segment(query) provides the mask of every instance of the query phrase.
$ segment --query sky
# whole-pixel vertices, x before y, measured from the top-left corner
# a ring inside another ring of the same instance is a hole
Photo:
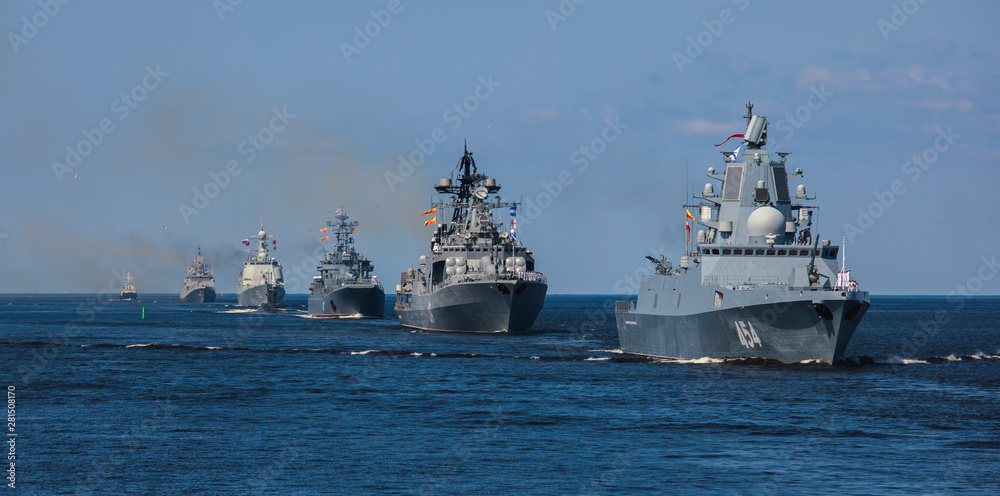
[[[744,129],[745,102],[770,120],[768,149],[791,153],[787,167],[804,169],[801,181],[820,207],[813,233],[838,244],[847,237],[847,263],[863,289],[876,294],[1000,294],[1000,61],[999,2],[890,0],[827,2],[728,0],[693,2],[564,0],[483,2],[386,0],[348,2],[207,0],[170,2],[44,0],[0,3],[0,171],[0,293],[120,291],[122,271],[132,272],[139,293],[177,293],[198,245],[214,268],[218,291],[232,293],[244,254],[241,241],[263,226],[276,237],[289,293],[306,293],[323,248],[317,232],[341,205],[360,224],[355,239],[391,292],[401,273],[427,251],[433,226],[422,226],[438,178],[449,176],[468,142],[480,171],[499,180],[504,198],[521,202],[517,236],[535,253],[537,268],[549,278],[549,293],[636,293],[639,277],[653,270],[645,255],[665,254],[676,264],[684,249],[684,203],[708,181],[705,170],[725,167],[717,142]]]

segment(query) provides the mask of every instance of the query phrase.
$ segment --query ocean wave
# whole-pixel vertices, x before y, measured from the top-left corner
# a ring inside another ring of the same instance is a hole
[[[321,320],[325,320],[329,319],[334,320],[340,320],[363,319],[364,315],[360,314],[356,314],[339,316],[326,316],[314,315],[307,313],[309,312],[299,310],[296,316],[301,318],[305,318]]]
[[[456,351],[450,352],[432,351],[424,349],[381,349],[349,350],[325,348],[252,348],[237,346],[213,346],[150,342],[125,344],[111,343],[90,343],[72,344],[43,341],[24,342],[0,342],[0,345],[43,347],[69,347],[92,350],[122,349],[145,350],[252,351],[256,353],[321,353],[364,356],[375,355],[391,357],[406,356],[417,358],[472,358],[527,360],[545,362],[655,363],[690,365],[737,365],[793,367],[798,366],[814,367],[828,362],[821,360],[806,360],[796,363],[783,363],[776,360],[757,358],[727,358],[705,357],[686,359],[655,357],[625,353],[618,349],[598,349],[562,354],[557,351],[544,354],[522,355],[509,355],[502,352],[492,353],[483,353]],[[884,356],[851,356],[837,361],[832,365],[852,367],[858,366],[937,365],[956,365],[969,364],[984,360],[1000,360],[1000,354],[979,351],[971,354],[952,353],[947,355],[906,357],[896,355]]]
[[[905,358],[897,356],[894,356],[875,360],[876,364],[902,365],[925,364],[931,363],[927,360],[912,358]]]

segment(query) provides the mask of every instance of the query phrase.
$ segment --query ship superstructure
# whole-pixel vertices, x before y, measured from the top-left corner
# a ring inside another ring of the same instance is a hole
[[[442,201],[434,202],[430,211],[434,216],[426,222],[436,226],[430,241],[429,254],[420,256],[417,268],[410,268],[401,274],[401,281],[397,287],[395,309],[402,325],[411,328],[439,331],[482,332],[523,332],[531,327],[542,308],[547,288],[546,278],[536,270],[533,253],[516,238],[516,210],[519,203],[507,201],[498,195],[500,186],[495,179],[478,172],[472,153],[466,149],[456,168],[460,173],[456,183],[450,178],[442,178],[435,188],[438,193],[450,196]],[[506,222],[498,218],[509,211],[512,217],[511,230],[504,229]],[[450,222],[437,222],[437,218],[446,219],[450,212]]]
[[[199,245],[197,255],[192,262],[188,266],[188,270],[180,295],[180,299],[185,302],[214,302],[216,298],[215,283],[211,265],[204,264],[204,258],[201,253]]]
[[[269,244],[277,245],[273,235],[269,237],[265,231],[262,222],[260,230],[257,235],[244,240],[244,245],[249,246],[255,244],[255,249],[249,254],[238,275],[237,301],[239,306],[262,307],[267,307],[271,308],[283,305],[285,294],[284,282],[280,261],[269,255]]]
[[[616,316],[622,352],[673,358],[717,358],[758,357],[790,362],[817,360],[832,362],[843,357],[851,337],[870,305],[868,292],[860,290],[846,269],[837,266],[838,246],[819,238],[813,216],[818,207],[812,205],[804,185],[797,185],[792,196],[787,182],[804,177],[801,168],[789,174],[786,168],[787,153],[779,153],[775,161],[765,148],[768,121],[762,116],[752,114],[752,104],[747,104],[748,127],[736,152],[724,152],[724,171],[708,168],[708,176],[721,184],[718,193],[713,183],[706,183],[699,203],[685,206],[690,217],[699,225],[693,250],[686,249],[676,268],[661,255],[660,259],[650,258],[656,266],[656,273],[642,278],[637,301],[616,302]]]
[[[374,266],[368,258],[356,252],[353,235],[359,223],[355,221],[348,221],[349,217],[342,208],[336,210],[335,221],[328,221],[324,231],[328,230],[336,237],[334,250],[326,253],[324,258],[318,265],[319,275],[314,277],[310,287],[310,293],[307,306],[309,314],[316,317],[342,317],[365,316],[380,317],[384,315],[385,303],[385,294],[382,285],[373,273]]]

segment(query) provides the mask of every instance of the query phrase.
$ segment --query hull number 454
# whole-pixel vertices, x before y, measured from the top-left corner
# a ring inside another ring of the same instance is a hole
[[[755,347],[755,345],[762,345],[759,337],[752,325],[750,321],[735,321],[735,325],[738,336],[741,343],[744,347],[749,349]]]

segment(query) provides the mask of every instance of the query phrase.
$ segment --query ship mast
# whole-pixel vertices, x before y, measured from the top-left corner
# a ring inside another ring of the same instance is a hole
[[[344,211],[343,206],[337,209],[335,217],[338,222],[327,221],[327,225],[335,229],[335,234],[337,242],[336,249],[338,255],[342,255],[348,252],[350,248],[350,237],[352,229],[360,224],[358,221],[347,222],[348,216]]]
[[[459,168],[463,169],[459,178],[460,184],[458,192],[458,205],[453,210],[452,225],[464,225],[464,222],[468,216],[468,205],[472,198],[472,187],[476,180],[477,170],[472,154],[467,148],[467,140],[464,144],[464,154],[459,163]]]

